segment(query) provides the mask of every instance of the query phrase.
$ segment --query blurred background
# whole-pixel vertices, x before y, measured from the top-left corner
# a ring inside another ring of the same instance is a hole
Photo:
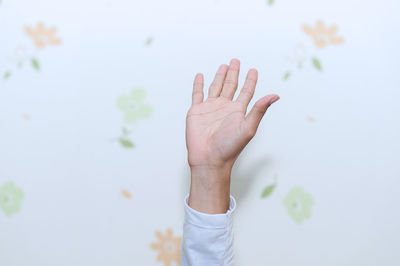
[[[399,71],[400,51],[400,3],[395,0],[318,0],[171,0],[167,1],[89,0],[52,1],[48,0],[0,0],[0,266],[93,265],[179,265],[183,217],[183,199],[188,191],[190,178],[185,141],[185,116],[191,104],[192,83],[196,72],[204,73],[206,93],[219,65],[237,57],[241,62],[239,90],[248,70],[254,66],[260,73],[252,103],[268,93],[277,93],[282,98],[269,109],[255,136],[239,157],[232,172],[232,195],[238,200],[234,223],[236,265],[284,266],[303,265],[400,265],[400,163],[400,76]]]

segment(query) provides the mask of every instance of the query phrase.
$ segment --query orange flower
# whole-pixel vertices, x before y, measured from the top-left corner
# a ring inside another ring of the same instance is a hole
[[[122,196],[128,199],[132,198],[132,194],[128,191],[124,189],[122,189],[121,192]]]
[[[61,39],[57,38],[54,36],[56,33],[57,29],[54,27],[47,29],[45,29],[45,27],[43,23],[38,23],[36,29],[31,28],[27,26],[26,25],[25,30],[26,34],[32,38],[37,48],[42,48],[46,46],[47,45],[57,45],[61,43]]]
[[[30,120],[31,118],[32,117],[28,114],[24,113],[23,115],[23,119],[26,120]]]
[[[158,250],[159,253],[157,257],[157,261],[163,262],[165,266],[170,266],[174,260],[180,266],[180,261],[181,245],[182,237],[173,237],[172,229],[168,227],[166,235],[163,235],[160,231],[156,231],[155,234],[159,240],[159,242],[151,243],[150,247],[155,250]]]
[[[315,123],[316,121],[314,117],[310,116],[308,116],[307,119],[307,121],[311,123]]]
[[[322,21],[317,21],[314,29],[307,25],[303,25],[302,30],[307,34],[311,36],[314,40],[315,45],[320,48],[322,48],[326,46],[330,43],[331,44],[339,44],[343,42],[343,38],[342,37],[338,37],[337,38],[336,33],[338,29],[337,26],[333,25],[331,27],[327,28]]]

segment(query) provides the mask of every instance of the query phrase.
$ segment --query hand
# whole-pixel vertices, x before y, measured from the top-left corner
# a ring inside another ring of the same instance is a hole
[[[195,78],[192,99],[192,105],[187,114],[186,121],[186,143],[188,151],[188,160],[190,167],[205,166],[219,167],[227,165],[232,166],[240,153],[247,144],[255,135],[259,124],[268,107],[274,102],[278,100],[279,96],[274,94],[263,97],[256,102],[250,112],[245,116],[248,104],[253,96],[258,76],[257,69],[250,69],[248,73],[243,87],[239,95],[236,100],[232,100],[238,85],[238,77],[240,66],[240,62],[236,59],[232,59],[229,68],[226,64],[221,65],[208,92],[208,97],[203,103],[203,89],[204,83],[202,74],[197,74]]]
[[[255,135],[260,122],[269,106],[280,98],[277,94],[272,94],[260,98],[246,116],[247,107],[253,96],[258,76],[256,68],[249,70],[243,87],[237,99],[233,100],[238,84],[238,76],[241,62],[237,59],[232,59],[229,66],[224,63],[220,66],[208,91],[208,98],[203,102],[204,95],[203,91],[204,79],[201,73],[197,74],[194,81],[192,99],[192,105],[187,113],[186,122],[186,144],[188,151],[188,161],[192,174],[191,193],[199,194],[206,202],[224,193],[222,202],[225,208],[229,202],[230,172],[234,163],[242,150]],[[195,183],[204,188],[200,194],[192,190]],[[216,204],[213,200],[209,204]],[[218,190],[213,193],[211,189]]]

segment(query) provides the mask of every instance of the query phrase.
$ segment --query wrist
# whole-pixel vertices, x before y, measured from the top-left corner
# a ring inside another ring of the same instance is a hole
[[[197,211],[211,214],[224,213],[229,209],[230,193],[230,177],[232,168],[230,165],[218,166],[200,165],[202,166],[191,166],[191,178],[190,193],[188,203],[189,206]]]

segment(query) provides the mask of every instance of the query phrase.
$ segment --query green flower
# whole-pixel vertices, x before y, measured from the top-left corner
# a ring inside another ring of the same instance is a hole
[[[300,224],[302,220],[307,219],[311,217],[311,209],[314,203],[313,197],[308,193],[304,191],[301,187],[294,187],[287,195],[283,202],[289,214],[296,222]]]
[[[134,124],[137,119],[143,118],[147,118],[151,115],[152,109],[150,105],[142,104],[145,97],[145,90],[141,88],[134,88],[131,93],[132,94],[127,95],[123,95],[118,98],[117,103],[118,108],[124,113],[124,118],[125,122],[130,124]]]
[[[21,202],[24,196],[23,191],[12,182],[6,182],[0,189],[0,206],[4,212],[7,216],[11,216],[13,213],[17,213],[20,209],[21,205]]]

